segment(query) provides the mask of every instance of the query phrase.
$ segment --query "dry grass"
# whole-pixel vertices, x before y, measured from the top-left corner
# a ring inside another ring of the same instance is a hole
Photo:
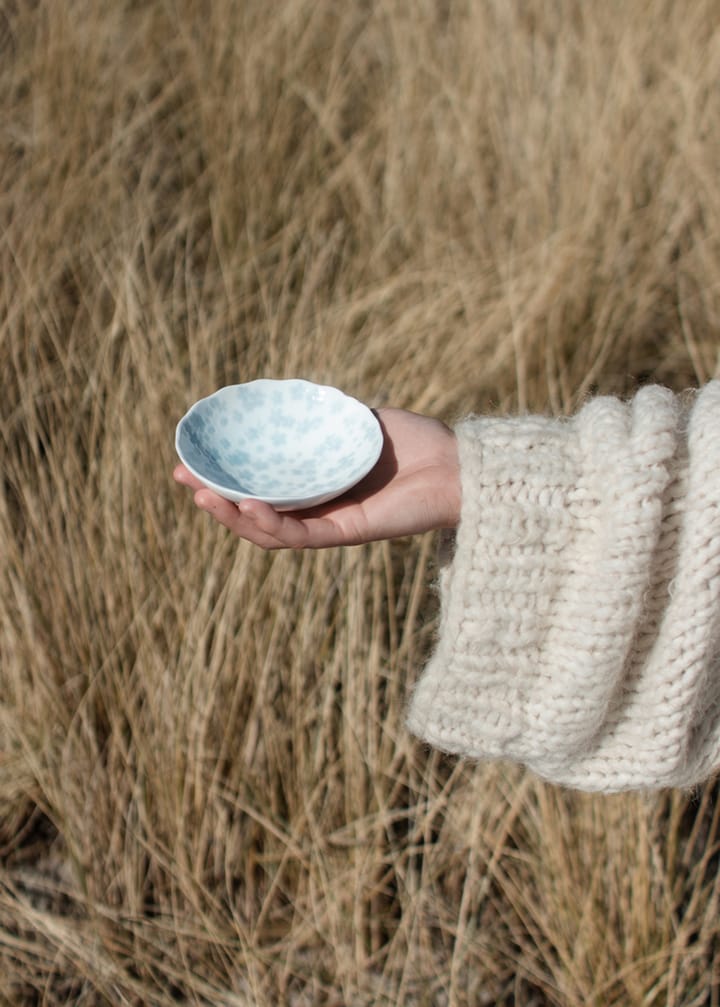
[[[193,399],[226,382],[296,374],[337,384],[373,403],[391,402],[451,419],[471,409],[569,411],[592,391],[627,393],[640,381],[660,380],[679,388],[718,374],[720,295],[720,11],[714,0],[611,0],[601,3],[488,0],[283,0],[6,2],[0,9],[0,446],[0,1002],[10,1004],[407,1007],[718,1005],[720,814],[712,785],[697,794],[588,798],[555,790],[510,767],[462,765],[422,749],[403,730],[403,706],[434,635],[433,539],[316,554],[268,556],[227,538],[171,483],[173,424]]]

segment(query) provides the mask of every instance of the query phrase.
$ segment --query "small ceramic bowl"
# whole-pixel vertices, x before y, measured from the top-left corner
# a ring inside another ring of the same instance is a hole
[[[228,386],[195,403],[178,423],[175,440],[176,450],[183,463],[203,484],[228,500],[260,499],[281,510],[303,509],[329,501],[352,487],[373,468],[382,450],[383,436],[379,421],[368,407],[337,389],[299,379],[283,380],[264,379]]]

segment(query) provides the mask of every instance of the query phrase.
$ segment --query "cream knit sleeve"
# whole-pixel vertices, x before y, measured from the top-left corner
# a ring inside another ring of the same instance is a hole
[[[548,780],[586,790],[606,791],[694,785],[720,766],[720,382],[712,382],[690,399],[656,386],[643,388],[630,403],[598,397],[567,421],[540,417],[468,419],[457,428],[462,474],[463,507],[452,558],[441,574],[441,628],[436,650],[420,679],[411,702],[407,725],[422,739],[446,751],[480,759],[497,758],[521,762]]]

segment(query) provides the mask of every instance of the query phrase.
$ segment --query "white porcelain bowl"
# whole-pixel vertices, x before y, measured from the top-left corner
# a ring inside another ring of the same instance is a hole
[[[361,480],[377,462],[383,446],[383,433],[375,414],[359,401],[330,386],[319,385],[301,379],[281,380],[264,379],[228,386],[195,403],[178,423],[175,440],[176,450],[184,465],[205,485],[228,500],[260,499],[282,510],[309,508],[337,497]]]

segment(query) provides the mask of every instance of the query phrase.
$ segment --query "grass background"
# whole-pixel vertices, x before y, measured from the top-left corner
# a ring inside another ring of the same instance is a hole
[[[403,728],[403,709],[436,632],[433,537],[313,554],[262,554],[213,526],[172,482],[174,424],[190,403],[223,383],[297,375],[335,384],[375,405],[390,403],[453,420],[469,411],[569,413],[592,392],[628,394],[641,382],[660,381],[680,390],[718,375],[720,342],[720,10],[713,0],[527,0],[284,0],[6,1],[0,7],[0,1002],[12,1005],[132,1005],[507,1007],[719,1004],[720,813],[713,783],[696,793],[587,797],[548,787],[514,767],[465,765],[424,749]]]

